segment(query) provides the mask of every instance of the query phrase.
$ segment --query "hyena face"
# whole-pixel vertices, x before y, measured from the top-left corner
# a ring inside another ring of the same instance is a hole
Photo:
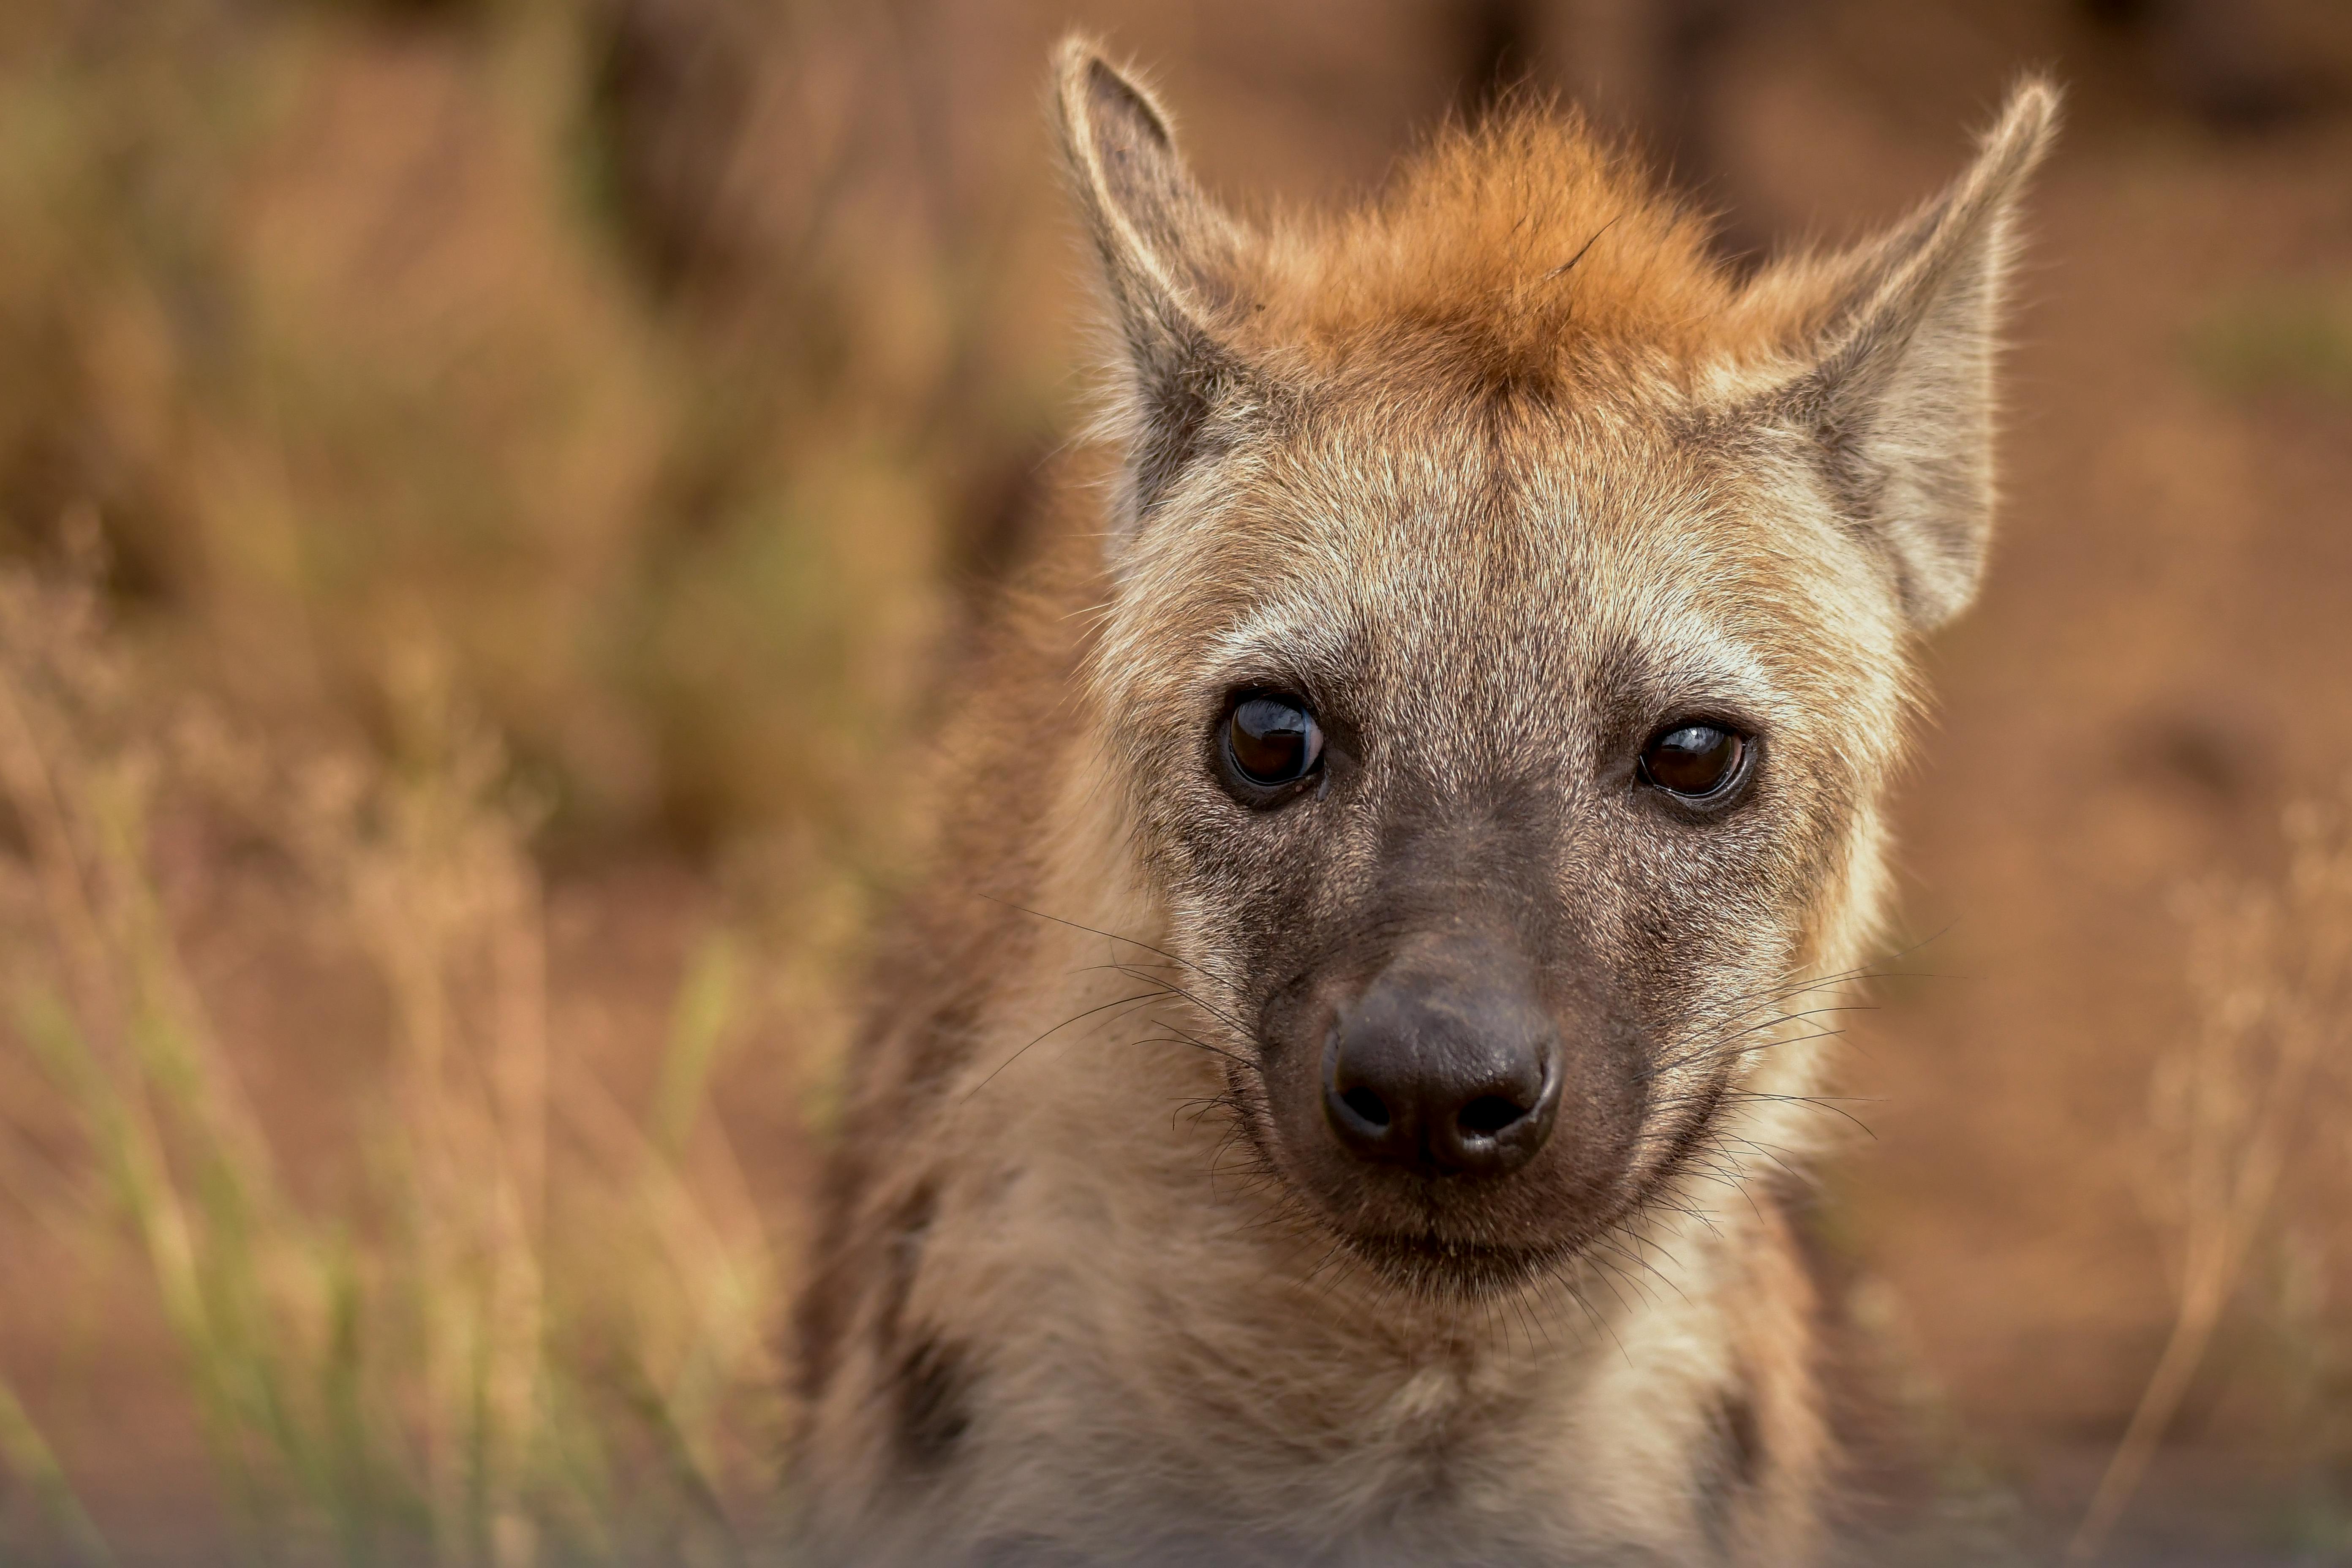
[[[1229,1029],[1235,1104],[1265,1160],[1363,1256],[1427,1284],[1491,1283],[1565,1254],[1654,1193],[1706,1142],[1713,1117],[1744,1078],[1743,1027],[1779,1022],[1778,992],[1850,854],[1856,802],[1874,792],[1903,717],[1882,615],[1858,622],[1848,607],[1888,597],[1864,552],[1822,523],[1818,504],[1755,479],[1770,450],[1631,409],[1566,418],[1538,405],[1472,400],[1412,425],[1380,418],[1378,387],[1295,410],[1280,430],[1204,466],[1199,493],[1163,520],[1171,590],[1123,606],[1117,646],[1168,649],[1111,680],[1129,784],[1181,957],[1213,976],[1205,995]],[[1818,565],[1796,572],[1773,545],[1819,534]]]
[[[1789,988],[1872,904],[1876,803],[1906,717],[1906,639],[1958,606],[1973,586],[1987,507],[1985,373],[2010,195],[2047,131],[2047,97],[2029,91],[1962,184],[1877,247],[1731,285],[1704,258],[1702,236],[1576,135],[1529,120],[1439,146],[1390,206],[1328,227],[1256,236],[1211,208],[1185,176],[1160,113],[1135,87],[1082,52],[1064,62],[1063,122],[1117,308],[1128,481],[1093,681],[1147,873],[1226,1068],[1233,1111],[1272,1176],[1355,1255],[1410,1289],[1475,1293],[1557,1265],[1674,1189],[1797,1026]]]

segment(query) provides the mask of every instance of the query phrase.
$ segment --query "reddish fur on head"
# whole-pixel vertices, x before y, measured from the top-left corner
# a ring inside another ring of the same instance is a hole
[[[1596,136],[1580,117],[1530,101],[1508,106],[1473,127],[1449,127],[1405,164],[1392,189],[1375,203],[1331,216],[1285,216],[1273,222],[1251,275],[1261,312],[1244,328],[1249,339],[1294,346],[1327,366],[1419,343],[1460,359],[1483,377],[1557,388],[1613,365],[1663,374],[1720,349],[1737,289],[1709,250],[1710,226],[1701,216],[1662,194],[1638,159]]]

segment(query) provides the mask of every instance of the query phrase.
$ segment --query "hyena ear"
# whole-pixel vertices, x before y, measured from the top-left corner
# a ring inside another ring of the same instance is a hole
[[[1841,507],[1889,554],[1912,623],[1925,630],[1947,620],[1973,598],[1982,568],[1993,507],[1993,368],[1998,345],[1999,307],[2014,251],[2015,210],[2026,179],[2047,148],[2056,124],[2060,98],[2053,85],[2034,79],[2018,87],[1968,174],[1906,222],[1826,269],[1835,283],[1808,367],[1774,395],[1776,417],[1794,422],[1814,440]]]
[[[1076,37],[1064,40],[1055,56],[1055,103],[1064,160],[1100,258],[1118,338],[1111,415],[1128,455],[1128,492],[1118,525],[1124,531],[1147,516],[1187,464],[1231,439],[1233,416],[1247,402],[1252,378],[1230,347],[1231,326],[1250,311],[1242,284],[1243,258],[1251,236],[1200,192],[1176,150],[1167,116],[1146,89],[1108,62],[1091,42]]]

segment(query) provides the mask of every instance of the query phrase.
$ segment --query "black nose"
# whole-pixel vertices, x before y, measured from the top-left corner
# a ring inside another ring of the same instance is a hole
[[[1407,947],[1339,1016],[1327,1038],[1323,1072],[1326,1117],[1339,1142],[1363,1158],[1446,1173],[1497,1174],[1520,1166],[1540,1149],[1551,1131],[1559,1095],[1559,1040],[1552,1020],[1535,995],[1526,965],[1499,943],[1425,941]]]

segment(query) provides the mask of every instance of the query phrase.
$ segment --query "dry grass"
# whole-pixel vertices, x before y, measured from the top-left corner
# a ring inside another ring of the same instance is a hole
[[[30,852],[0,870],[14,930],[4,986],[13,1037],[36,1053],[80,1134],[58,1184],[37,1201],[54,1227],[102,1227],[135,1250],[173,1340],[223,1496],[250,1551],[296,1561],[415,1560],[506,1567],[542,1561],[732,1561],[775,1521],[772,1469],[787,1415],[769,1345],[784,1282],[720,1131],[704,1113],[712,1060],[732,1029],[732,947],[714,935],[686,978],[651,1105],[629,1108],[550,1038],[544,902],[497,748],[455,712],[425,667],[407,693],[414,764],[394,771],[332,755],[289,765],[184,719],[160,742],[133,672],[106,647],[93,595],[0,579],[0,784]],[[158,811],[224,815],[297,867],[322,935],[363,952],[390,1005],[390,1044],[361,1100],[359,1142],[340,1202],[304,1202],[292,1189],[183,959],[152,858]],[[100,1539],[18,1401],[0,1399],[0,1435],[11,1463],[37,1479],[62,1538],[96,1559]]]
[[[154,1407],[194,1412],[223,1510],[253,1554],[465,1563],[732,1557],[774,1525],[792,1215],[761,1212],[709,1100],[728,1050],[758,1027],[788,1060],[756,1082],[820,1110],[824,1057],[843,938],[894,864],[897,763],[946,618],[941,539],[971,479],[977,433],[1016,450],[1047,415],[987,339],[994,274],[965,258],[938,150],[903,124],[908,61],[888,18],[851,4],[682,13],[558,0],[455,7],[34,0],[0,27],[0,1023],[37,1074],[0,1071],[0,1194],[104,1297],[133,1276],[178,1351]],[[625,855],[698,860],[740,917],[693,938],[665,1031],[623,1005],[598,1044],[557,1030],[544,867]],[[98,1558],[124,1496],[76,1501],[77,1453],[1,1382],[0,1537],[19,1494],[40,1503],[47,1544]],[[215,919],[247,925],[265,987],[336,973],[258,1029],[189,952]],[[362,1064],[289,1106],[249,1092],[308,1058]],[[733,30],[717,52],[660,32],[677,16]],[[225,894],[248,861],[276,868],[244,904]],[[992,354],[996,399],[954,395]],[[689,80],[620,69],[685,58]],[[7,1342],[39,1369],[52,1342]]]
[[[354,721],[388,740],[392,650],[427,640],[545,794],[554,845],[663,839],[704,851],[745,833],[815,824],[853,866],[874,844],[869,798],[923,681],[940,618],[942,521],[963,504],[978,432],[998,446],[1050,416],[1019,367],[1051,362],[1050,343],[1013,351],[973,340],[1003,279],[954,248],[968,237],[926,215],[931,173],[901,129],[888,26],[851,4],[681,13],[734,18],[725,79],[628,93],[608,85],[614,16],[670,13],[571,0],[456,6],[451,26],[419,25],[394,5],[235,6],[214,0],[34,0],[0,21],[0,546],[53,548],[62,517],[93,511],[113,549],[114,588],[225,701],[286,719]],[[953,396],[982,360],[1001,366],[986,405]],[[668,174],[723,169],[721,185],[689,199]],[[654,55],[698,46],[660,35],[637,42]]]
[[[2352,803],[2299,805],[2286,816],[2287,866],[2274,882],[2203,884],[2186,894],[2194,1026],[2159,1050],[2154,1083],[2147,1189],[2170,1243],[2177,1305],[2171,1332],[2066,1553],[2070,1562],[2098,1558],[2187,1398],[2228,1311],[2244,1292],[2262,1248],[2285,1248],[2289,1263],[2302,1262],[2305,1337],[2322,1322],[2327,1266],[2315,1252],[2352,1205],[2342,1142],[2352,1069]]]

